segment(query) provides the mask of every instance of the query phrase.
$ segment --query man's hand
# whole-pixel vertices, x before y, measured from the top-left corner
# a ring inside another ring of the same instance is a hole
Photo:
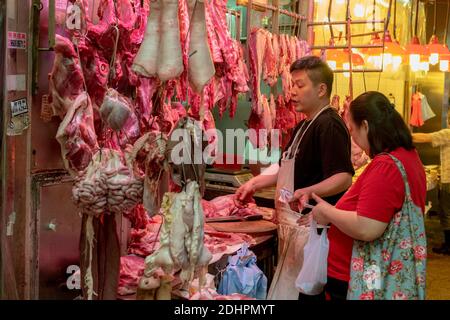
[[[235,195],[236,193],[236,198],[239,202],[243,203],[248,202],[249,198],[252,197],[256,190],[254,182],[251,179],[237,189]]]
[[[295,191],[293,196],[290,201],[290,205],[293,210],[296,211],[300,212],[304,209],[304,205],[309,201],[311,195],[310,191],[306,188],[302,188],[304,189],[299,189]]]
[[[312,193],[312,197],[316,202],[317,203],[312,210],[311,214],[312,214],[313,218],[318,224],[326,226],[330,223],[330,220],[326,213],[331,213],[334,208],[335,207],[331,205],[318,196],[316,194]]]

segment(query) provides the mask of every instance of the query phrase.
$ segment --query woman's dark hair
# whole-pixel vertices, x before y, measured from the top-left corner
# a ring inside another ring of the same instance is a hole
[[[395,110],[395,106],[391,104],[387,97],[380,93],[374,91],[370,91],[362,94],[350,103],[350,115],[357,126],[360,127],[365,119],[369,124],[368,139],[370,146],[370,157],[372,158],[382,152],[389,152],[394,150],[400,146],[408,150],[414,149],[411,133],[399,113]]]

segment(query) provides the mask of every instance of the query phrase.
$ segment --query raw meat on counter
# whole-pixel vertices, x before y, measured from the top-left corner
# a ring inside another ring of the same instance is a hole
[[[154,216],[148,223],[145,227],[140,229],[136,228],[131,229],[129,242],[128,249],[128,254],[132,254],[137,255],[142,257],[146,257],[150,255],[155,251],[159,249],[159,233],[161,229],[162,220],[160,216]]]
[[[256,243],[254,239],[250,235],[242,233],[229,233],[216,231],[215,229],[207,225],[205,227],[205,245],[212,254],[225,253],[229,247],[237,245],[241,245],[247,243],[251,245]]]
[[[148,214],[142,204],[137,204],[133,209],[126,213],[125,214],[126,217],[130,220],[131,224],[131,228],[138,229],[145,229],[147,225],[150,221]]]
[[[140,278],[143,274],[145,267],[145,260],[144,258],[132,255],[122,256],[120,259],[120,272],[118,288],[118,295],[124,296],[136,293],[138,284]]]
[[[233,216],[247,217],[245,216],[256,215],[261,214],[262,215],[270,220],[273,213],[273,209],[267,208],[258,207],[252,199],[245,204],[238,202],[235,194],[229,194],[231,195],[220,196],[213,199],[209,201],[202,200],[203,213],[204,212],[206,218]]]
[[[218,294],[216,290],[210,288],[206,288],[197,292],[188,299],[193,300],[257,300],[254,298],[252,298],[242,294],[234,293],[230,295],[222,295]]]

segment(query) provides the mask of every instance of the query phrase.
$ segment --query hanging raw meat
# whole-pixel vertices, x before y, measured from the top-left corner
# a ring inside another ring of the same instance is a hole
[[[142,202],[143,186],[143,177],[136,175],[129,165],[125,165],[122,160],[122,155],[117,151],[105,148],[100,150],[93,156],[92,161],[87,169],[78,176],[72,191],[73,198],[75,203],[84,213],[98,217],[102,213],[115,213],[120,214],[125,213],[136,205]]]
[[[277,62],[278,58],[275,54],[275,51],[273,45],[274,41],[273,40],[274,35],[268,33],[267,35],[265,51],[263,70],[263,80],[271,87],[277,83],[278,77]]]
[[[267,31],[263,29],[253,29],[251,32],[249,42],[249,51],[250,71],[252,94],[252,110],[259,116],[263,114],[263,109],[261,101],[261,97],[260,82],[262,72],[264,55],[266,46],[267,34],[266,36]]]
[[[286,106],[283,96],[279,95],[276,101],[276,116],[274,128],[280,130],[281,134],[281,138],[280,145],[283,151],[290,140],[291,134],[291,130],[295,127],[297,123],[296,118],[296,113]]]
[[[204,283],[206,273],[208,264],[212,257],[209,251],[204,245],[203,239],[204,237],[204,218],[201,206],[201,198],[198,183],[191,181],[186,187],[186,191],[179,193],[166,193],[163,200],[162,208],[164,219],[160,235],[160,248],[153,254],[145,259],[146,267],[143,278],[139,283],[146,283],[143,279],[147,279],[151,278],[158,268],[162,268],[165,274],[171,274],[176,271],[181,269],[180,277],[183,283],[187,283],[192,281],[197,274],[200,278],[200,284]]]
[[[81,61],[83,68],[83,72],[85,79],[88,93],[95,105],[101,105],[105,94],[107,90],[109,72],[110,68],[109,63],[103,57],[99,50],[94,47],[87,41],[79,43]]]
[[[339,95],[335,95],[337,94],[333,95],[331,102],[331,107],[332,107],[338,112],[340,112],[340,99]]]
[[[178,15],[178,0],[162,0],[160,24],[161,36],[159,44],[157,67],[157,75],[161,81],[165,81],[179,77],[184,70],[183,63]]]
[[[138,74],[149,77],[153,77],[157,75],[158,62],[159,48],[162,28],[161,27],[161,16],[162,0],[156,0],[154,1],[150,1],[150,12],[147,23],[144,39],[133,63],[132,69]]]
[[[143,204],[150,216],[156,215],[159,211],[163,194],[168,190],[168,176],[163,173],[169,171],[168,164],[166,158],[167,140],[167,136],[159,132],[152,131],[147,133],[136,141],[130,153],[130,161],[135,161],[138,170],[145,175],[143,197]]]
[[[204,87],[215,74],[215,69],[208,44],[205,17],[205,12],[204,3],[195,0],[191,0],[189,3],[190,10],[193,10],[191,16],[191,29],[189,49],[192,55],[189,59],[189,80],[192,87],[197,93],[201,93]]]
[[[116,90],[112,89],[108,89],[100,109],[100,113],[102,118],[113,130],[117,131],[121,130],[130,116],[131,115],[130,102],[129,100],[119,94]]]
[[[62,119],[66,113],[73,104],[75,100],[83,91],[83,76],[78,57],[72,44],[69,39],[59,35],[56,35],[56,41],[54,49],[55,53],[55,58],[52,70],[49,76],[49,96],[54,115],[58,115]]]
[[[88,165],[91,160],[93,155],[99,148],[94,127],[92,106],[89,98],[86,93],[81,93],[76,99],[67,112],[57,131],[56,138],[61,146],[61,152],[65,167],[71,175],[76,176],[78,172],[84,170]]]
[[[203,152],[208,142],[203,141],[203,124],[194,118],[188,117],[180,119],[177,124],[176,129],[169,138],[167,147],[171,155],[169,161],[170,161],[171,177],[173,182],[182,188],[188,181],[199,181],[201,195],[205,189],[204,176],[206,164],[203,158]],[[178,135],[181,131],[183,135]]]

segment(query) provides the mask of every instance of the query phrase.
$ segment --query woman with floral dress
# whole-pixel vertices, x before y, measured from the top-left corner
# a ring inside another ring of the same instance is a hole
[[[373,159],[358,179],[334,207],[314,194],[312,198],[318,202],[310,214],[321,225],[331,224],[329,232],[328,281],[332,288],[341,288],[330,292],[325,288],[328,298],[336,299],[425,299],[426,240],[423,217],[426,194],[426,181],[424,169],[418,154],[413,145],[411,135],[400,115],[385,96],[377,92],[366,92],[352,102],[346,121],[353,140]],[[312,217],[299,219],[298,224],[304,224]]]

